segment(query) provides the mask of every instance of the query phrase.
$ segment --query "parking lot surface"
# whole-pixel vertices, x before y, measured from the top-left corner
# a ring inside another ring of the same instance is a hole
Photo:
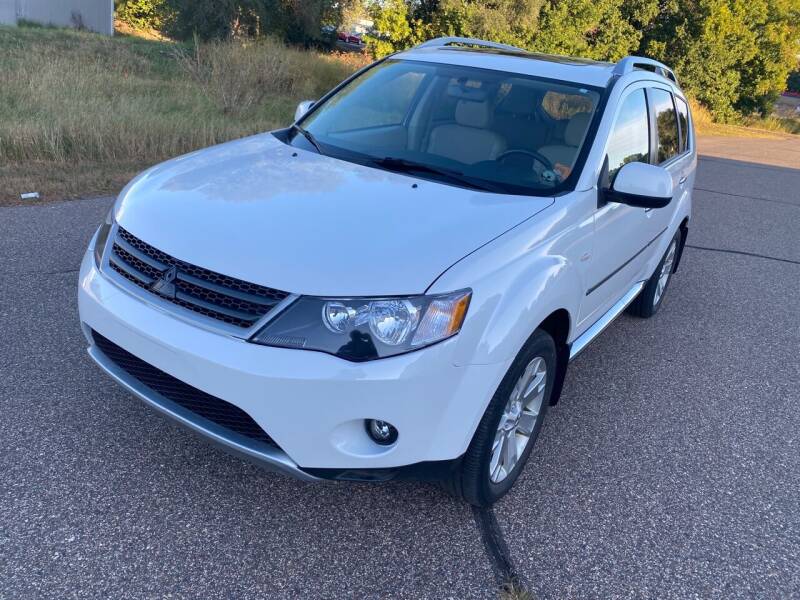
[[[89,238],[109,207],[110,198],[0,210],[0,598],[89,598],[197,597],[210,598],[497,598],[499,584],[512,573],[536,598],[784,598],[800,596],[800,163],[762,164],[781,149],[764,140],[735,160],[737,139],[700,158],[689,244],[661,311],[651,321],[622,316],[571,365],[562,401],[549,414],[531,460],[516,487],[489,513],[474,511],[427,484],[305,484],[263,471],[229,456],[165,420],[113,384],[88,360],[76,313],[76,267]]]

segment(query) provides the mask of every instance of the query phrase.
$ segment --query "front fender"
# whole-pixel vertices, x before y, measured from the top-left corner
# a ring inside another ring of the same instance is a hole
[[[570,330],[574,314],[579,314],[576,299],[581,297],[581,282],[576,271],[564,257],[551,256],[533,260],[513,274],[509,274],[501,294],[486,293],[489,299],[481,309],[475,323],[471,323],[469,336],[481,336],[479,341],[465,337],[461,346],[474,349],[470,357],[468,351],[458,355],[459,364],[489,364],[513,359],[534,330],[555,311],[565,309],[570,316]],[[484,296],[484,289],[482,285],[473,292],[475,297]],[[566,339],[571,339],[571,330]]]
[[[591,224],[574,226],[555,234],[558,223],[564,216],[557,210],[550,215],[503,237],[454,266],[439,279],[430,291],[436,292],[469,287],[473,289],[473,299],[454,354],[456,364],[493,364],[513,359],[531,334],[547,317],[557,310],[566,310],[570,317],[570,330],[565,339],[571,341],[573,324],[579,310],[584,288],[578,264],[574,258],[589,250]]]

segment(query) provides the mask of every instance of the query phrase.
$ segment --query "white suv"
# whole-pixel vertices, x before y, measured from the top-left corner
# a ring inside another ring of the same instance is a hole
[[[394,55],[363,69],[318,101],[300,104],[295,125],[188,154],[147,170],[126,186],[83,260],[79,285],[80,318],[92,358],[111,376],[150,405],[231,450],[298,478],[379,481],[401,477],[433,479],[474,505],[491,504],[509,490],[527,460],[547,410],[559,397],[568,363],[624,309],[643,318],[655,314],[678,264],[687,232],[696,159],[690,112],[672,71],[652,60],[630,56],[616,64],[544,55],[479,40],[446,37]]]

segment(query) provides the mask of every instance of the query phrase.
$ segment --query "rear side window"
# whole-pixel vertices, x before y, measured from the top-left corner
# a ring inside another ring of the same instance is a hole
[[[680,126],[680,132],[681,136],[680,143],[680,151],[683,152],[688,149],[688,137],[689,133],[688,124],[688,107],[686,102],[682,99],[676,96],[675,97],[676,104]]]
[[[665,162],[680,153],[680,143],[677,117],[671,93],[663,89],[653,88],[648,91],[649,96],[652,101],[658,134],[657,160],[659,164]]]
[[[649,156],[649,131],[647,106],[644,89],[639,89],[628,95],[622,104],[609,141],[607,155],[610,181],[612,181],[618,170],[624,165],[631,162],[648,162]]]

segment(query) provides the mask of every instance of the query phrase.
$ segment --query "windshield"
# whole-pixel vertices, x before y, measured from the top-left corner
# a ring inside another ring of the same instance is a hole
[[[503,72],[452,65],[409,61],[387,60],[362,73],[317,107],[299,123],[304,135],[296,129],[291,143],[343,159],[468,187],[515,194],[551,195],[569,188],[579,167],[578,160],[600,97],[599,89]]]

